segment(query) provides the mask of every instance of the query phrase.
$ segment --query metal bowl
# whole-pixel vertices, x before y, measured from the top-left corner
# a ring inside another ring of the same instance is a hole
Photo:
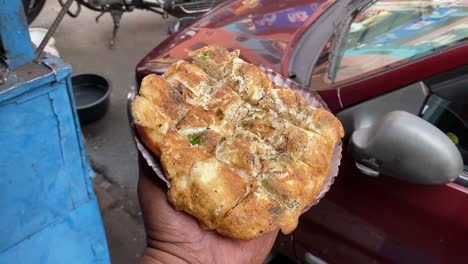
[[[94,74],[78,74],[71,78],[77,111],[81,124],[87,124],[98,120],[104,116],[108,109],[110,100],[111,90],[111,84],[109,80],[104,77]]]

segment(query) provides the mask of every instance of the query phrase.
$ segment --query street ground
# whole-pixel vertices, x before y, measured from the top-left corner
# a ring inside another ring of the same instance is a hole
[[[100,205],[108,241],[112,263],[116,264],[125,263],[137,263],[144,246],[144,233],[136,194],[137,172],[137,153],[128,126],[126,108],[126,98],[130,86],[134,84],[134,69],[139,60],[166,37],[167,27],[174,18],[164,19],[159,15],[149,12],[136,10],[123,16],[115,47],[109,50],[109,42],[112,30],[112,20],[109,14],[103,15],[97,24],[94,18],[100,14],[83,7],[81,13],[77,18],[65,17],[54,36],[56,40],[56,45],[64,61],[72,65],[75,74],[82,73],[96,73],[108,78],[112,84],[111,104],[108,112],[104,118],[94,123],[82,127],[87,153],[91,164],[97,175],[94,185]],[[60,10],[60,6],[57,0],[49,0],[42,12],[32,25],[34,27],[48,28]]]

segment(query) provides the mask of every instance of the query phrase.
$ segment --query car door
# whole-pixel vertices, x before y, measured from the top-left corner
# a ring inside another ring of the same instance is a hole
[[[468,136],[466,95],[463,99],[444,96],[439,93],[429,92],[425,98],[418,90],[431,91],[448,83],[453,87],[444,87],[456,95],[456,79],[465,77],[463,86],[467,87],[468,68],[456,69],[463,75],[452,76],[453,70],[436,76],[439,80],[429,79],[359,104],[337,114],[345,124],[347,119],[356,114],[371,112],[376,106],[389,104],[409,111],[414,110],[423,118],[440,128],[458,147],[464,160],[464,172],[452,184],[428,185],[411,183],[402,179],[395,179],[386,175],[372,176],[372,171],[356,167],[356,162],[345,149],[339,176],[326,197],[320,203],[301,218],[300,225],[295,235],[297,256],[306,259],[312,255],[332,263],[384,263],[388,262],[407,263],[467,263],[468,256],[465,252],[465,246],[468,242],[468,223],[467,154],[467,141]],[[403,100],[407,102],[422,103],[422,107],[417,111],[413,104],[408,106],[393,100]]]
[[[411,183],[411,178],[396,179],[394,175],[383,175],[370,164],[362,164],[360,160],[356,161],[345,147],[340,173],[331,189],[322,201],[301,217],[299,225],[293,236],[295,257],[307,263],[451,263],[468,263],[468,254],[465,249],[468,242],[468,213],[467,164],[468,114],[468,72],[466,55],[468,51],[467,39],[468,35],[467,1],[377,1],[353,13],[350,23],[344,23],[342,30],[345,34],[334,33],[343,39],[330,41],[335,54],[327,55],[328,60],[319,60],[308,77],[312,88],[328,91],[336,89],[342,108],[337,114],[345,126],[347,134],[344,144],[348,146],[350,136],[360,128],[374,125],[394,110],[402,110],[421,117],[440,129],[457,146],[464,163],[464,170],[454,182],[446,184],[431,184]],[[428,168],[430,164],[421,164],[421,169]],[[413,158],[415,163],[420,161],[417,156]]]

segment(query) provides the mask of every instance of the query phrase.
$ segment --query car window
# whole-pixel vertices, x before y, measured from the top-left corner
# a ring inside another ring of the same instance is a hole
[[[332,83],[343,82],[361,78],[380,71],[386,70],[392,67],[430,55],[468,40],[468,0],[398,1],[385,0],[375,2],[355,16],[352,22],[346,30],[340,45],[335,50],[338,58],[334,64],[334,69],[330,69],[329,57],[330,43],[325,47],[319,60],[313,70],[310,84],[313,89],[327,89]]]
[[[456,145],[462,156],[464,164],[464,171],[468,173],[468,102],[453,102],[442,98],[434,94],[429,97],[429,98],[421,113],[421,117],[433,124],[448,136],[454,143]]]

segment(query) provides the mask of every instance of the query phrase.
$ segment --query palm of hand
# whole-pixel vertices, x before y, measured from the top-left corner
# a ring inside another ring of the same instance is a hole
[[[147,236],[148,248],[157,252],[167,253],[177,257],[181,263],[185,262],[192,263],[261,263],[265,258],[271,249],[277,235],[277,231],[266,234],[257,239],[249,241],[236,240],[224,237],[213,231],[209,231],[202,229],[195,218],[183,212],[174,210],[169,203],[166,196],[165,188],[144,161],[140,159],[140,176],[138,186],[138,193]]]

